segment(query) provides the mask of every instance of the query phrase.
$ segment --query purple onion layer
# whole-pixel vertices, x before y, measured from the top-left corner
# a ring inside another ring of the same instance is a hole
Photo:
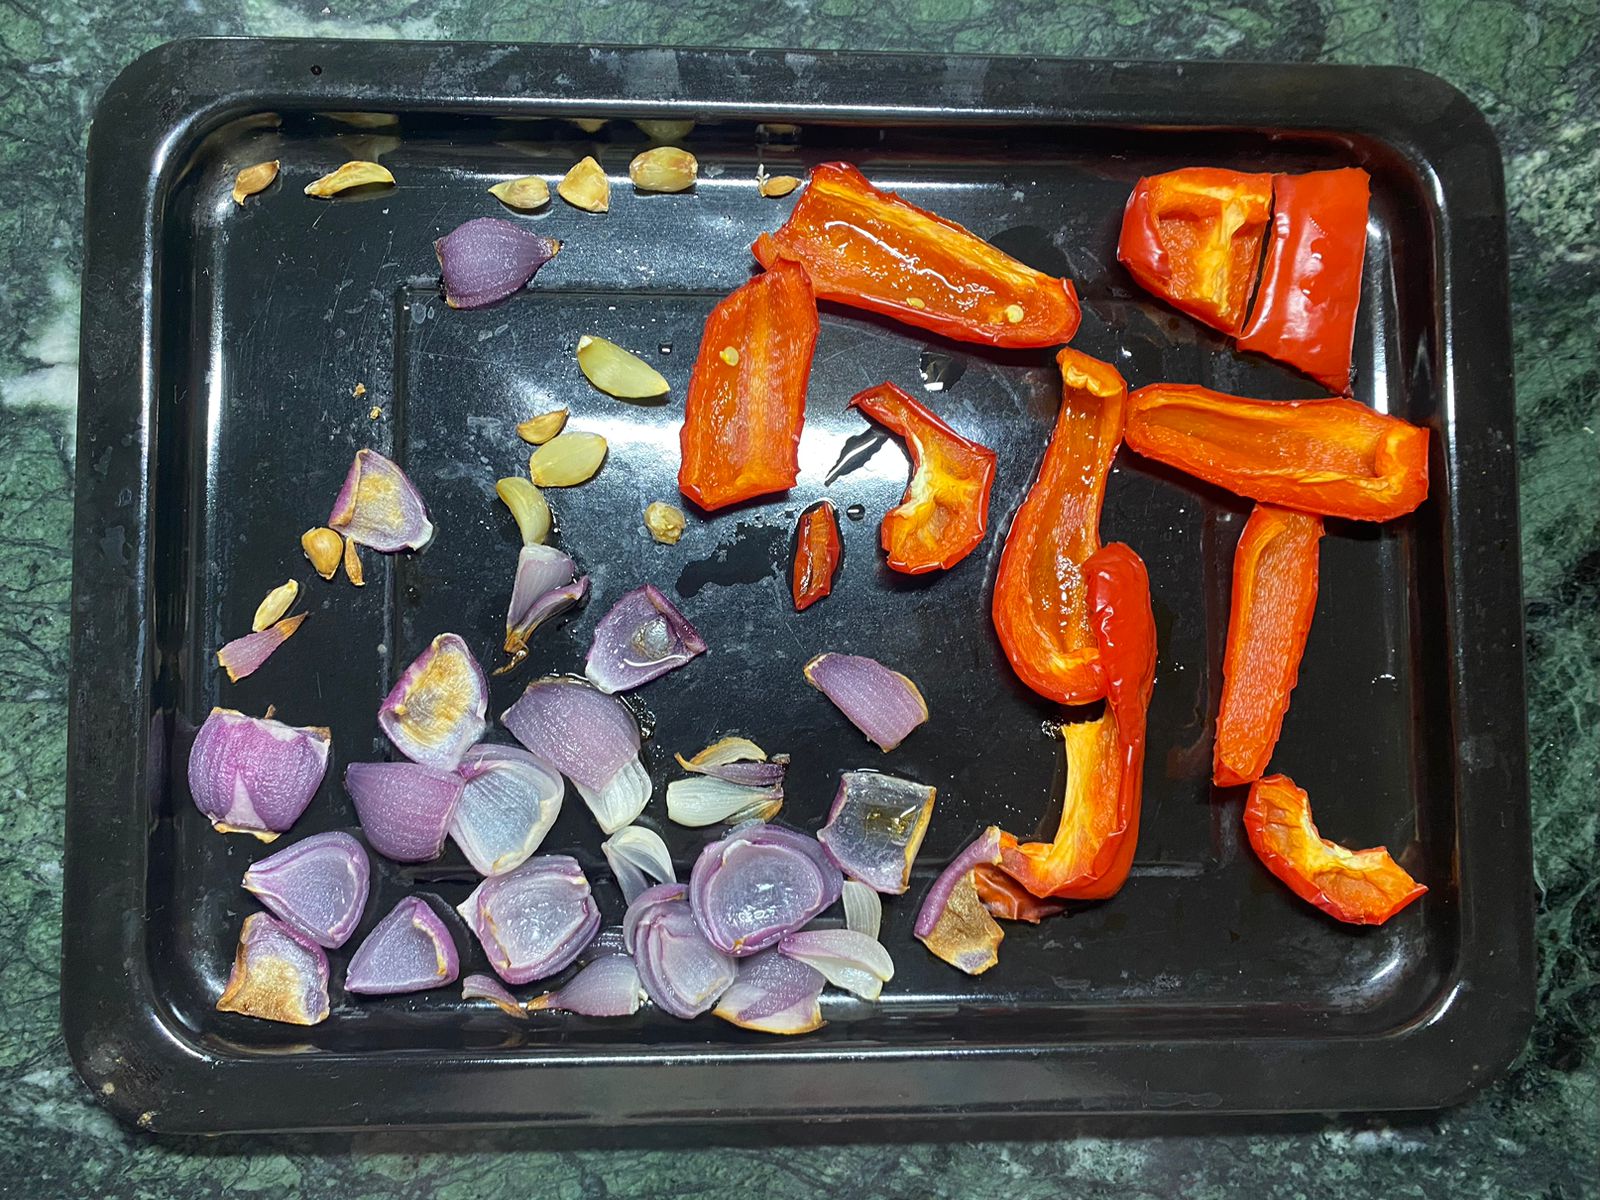
[[[447,926],[425,901],[415,895],[403,898],[369,933],[352,956],[345,980],[346,991],[359,994],[399,994],[426,990],[453,982],[459,975],[459,955]]]
[[[687,663],[708,648],[706,642],[684,616],[657,588],[648,584],[626,594],[599,620],[585,665],[585,676],[603,692],[612,693],[633,689]]]
[[[705,847],[691,871],[690,902],[696,918],[712,945],[725,953],[742,957],[776,944],[786,934],[796,931],[839,898],[843,881],[839,871],[813,839],[780,827],[751,822],[730,832],[728,836]]]
[[[378,722],[398,750],[413,761],[443,770],[453,770],[467,750],[482,737],[487,725],[488,684],[483,672],[464,640],[453,632],[439,635],[406,669],[379,707]]]
[[[660,885],[641,894],[629,908],[624,924],[628,947],[633,954],[641,982],[651,999],[666,1012],[687,1020],[709,1010],[736,977],[736,961],[713,946],[703,933],[677,885]]]
[[[465,781],[463,795],[449,828],[450,835],[479,873],[488,876],[506,873],[521,865],[538,849],[561,811],[565,790],[563,778],[522,748],[480,744],[467,752],[457,771]]]
[[[465,781],[455,773],[408,762],[351,764],[346,768],[345,784],[369,844],[382,855],[398,862],[422,862],[438,857],[464,791]]]
[[[293,825],[319,788],[327,768],[330,731],[319,727],[294,727],[266,718],[253,718],[233,710],[214,708],[198,732],[188,759],[188,781],[196,806],[222,832],[246,832],[268,842]]]
[[[527,1007],[530,1012],[542,1010],[563,1011],[591,1017],[618,1017],[636,1013],[646,995],[634,960],[626,955],[610,954],[597,958],[585,966],[563,987],[530,1000]]]
[[[567,855],[549,855],[533,858],[514,871],[487,879],[457,908],[481,943],[495,972],[508,983],[519,984],[550,976],[570,964],[597,933],[601,916],[579,863]]]
[[[804,669],[805,679],[826,695],[865,736],[886,752],[895,748],[918,726],[929,719],[929,711],[920,691],[909,678],[868,657],[826,653],[811,660]]]
[[[369,891],[370,865],[366,851],[355,838],[343,832],[328,832],[308,837],[253,864],[244,875],[242,885],[274,914],[300,933],[327,948],[338,948],[348,940],[361,918]]]
[[[715,1007],[715,1015],[743,1028],[766,1033],[790,1035],[811,1032],[823,1024],[819,1002],[825,979],[817,970],[774,949],[768,949],[741,961],[735,982],[725,991]]]
[[[1001,830],[991,826],[951,862],[934,882],[917,917],[914,933],[935,955],[968,974],[979,975],[998,962],[998,948],[1005,934],[982,903],[973,880],[974,870],[979,864],[999,864]]]
[[[869,771],[848,771],[843,774],[827,823],[816,837],[829,856],[847,876],[860,881],[885,894],[902,894],[908,888],[912,865],[929,825],[937,789],[887,774]]]
[[[329,963],[324,949],[275,917],[256,912],[245,919],[231,974],[215,1008],[266,1020],[297,1025],[315,1025],[326,1018],[329,1011]]]
[[[420,549],[433,537],[434,529],[420,494],[399,466],[378,452],[362,448],[357,452],[330,514],[327,525],[352,541],[382,552],[394,552],[404,549]]]

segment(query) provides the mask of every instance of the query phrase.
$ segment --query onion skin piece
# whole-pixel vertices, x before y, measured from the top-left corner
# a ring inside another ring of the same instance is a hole
[[[398,750],[412,761],[442,770],[454,770],[467,750],[481,738],[487,727],[488,684],[483,672],[462,638],[452,632],[439,635],[407,668],[381,704],[377,722]]]
[[[724,993],[714,1009],[715,1015],[739,1027],[769,1034],[793,1035],[811,1032],[823,1025],[819,1002],[825,980],[822,974],[803,962],[787,957],[775,949],[768,949],[741,961],[737,979]]]
[[[970,975],[981,974],[996,964],[1003,933],[980,899],[972,877],[980,864],[999,865],[1001,852],[1001,831],[992,825],[949,864],[932,885],[917,918],[914,933],[936,956]]]
[[[526,1010],[496,977],[483,974],[471,974],[462,979],[462,1000],[486,1000],[494,1004],[503,1012],[516,1019],[523,1020],[527,1018]]]
[[[231,682],[236,682],[253,674],[298,629],[308,614],[302,613],[277,621],[264,630],[252,633],[230,641],[216,652],[217,663],[225,670]]]
[[[440,265],[446,305],[458,309],[480,308],[502,301],[527,285],[539,269],[557,255],[562,243],[540,236],[501,218],[483,217],[467,221],[433,244]]]
[[[397,464],[375,451],[363,448],[356,453],[345,481],[334,503],[327,525],[347,538],[377,551],[391,553],[404,549],[419,550],[431,540],[434,530],[421,495]]]
[[[585,676],[603,692],[610,694],[639,687],[681,666],[708,649],[706,642],[672,602],[654,586],[647,584],[622,596],[598,622],[585,665]]]
[[[803,669],[807,681],[825,695],[870,740],[886,752],[893,750],[917,727],[929,719],[929,711],[920,691],[908,677],[864,656],[824,653],[813,658]]]
[[[751,821],[734,829],[724,838],[705,847],[691,871],[689,899],[696,920],[710,944],[726,954],[741,958],[778,943],[783,936],[796,931],[839,899],[843,878],[813,839],[781,827]],[[788,895],[777,894],[779,887],[790,887]],[[779,878],[779,871],[787,873],[787,880]],[[759,895],[759,907],[751,898]]]
[[[187,776],[191,794],[198,808],[220,832],[247,832],[268,843],[295,823],[320,786],[327,770],[330,734],[324,727],[294,727],[266,718],[253,718],[232,709],[214,708],[196,735],[189,757]]]
[[[562,988],[538,996],[528,1002],[527,1011],[564,1011],[591,1017],[620,1017],[636,1014],[646,996],[635,963],[629,955],[609,954],[597,958],[584,967]]]
[[[343,832],[328,832],[308,837],[253,864],[245,873],[241,885],[289,927],[327,949],[343,946],[360,922],[370,888],[370,862],[365,850],[357,839]]]
[[[456,772],[466,781],[461,799],[449,827],[449,833],[475,870],[486,877],[506,873],[522,865],[538,849],[561,812],[566,786],[560,775],[523,749],[508,746],[480,745],[469,750]]]
[[[416,896],[406,896],[373,928],[353,955],[345,978],[345,991],[357,994],[385,995],[410,993],[447,985],[459,977],[459,955],[447,926],[424,900]]]
[[[681,1019],[690,1019],[712,1008],[736,978],[736,961],[716,948],[706,937],[685,900],[682,885],[661,885],[647,890],[630,905],[623,924],[627,947],[633,955],[642,985],[658,1007]]]
[[[486,951],[492,969],[507,983],[520,984],[553,975],[571,963],[593,939],[600,927],[600,914],[580,865],[568,855],[548,855],[533,858],[513,872],[487,879],[457,908]],[[537,947],[524,944],[530,935],[539,940]]]
[[[325,950],[273,916],[255,912],[245,919],[235,959],[227,984],[215,1006],[218,1011],[232,1012],[275,1022],[308,1026],[323,1022],[329,1014],[329,965]]]
[[[919,850],[931,818],[937,790],[892,775],[865,771],[848,771],[843,774],[827,823],[816,836],[831,860],[848,876],[887,894],[903,894],[909,886],[912,865]]]
[[[368,841],[381,855],[398,862],[426,862],[438,857],[466,784],[458,774],[414,763],[398,763],[352,763],[346,768],[345,783]]]

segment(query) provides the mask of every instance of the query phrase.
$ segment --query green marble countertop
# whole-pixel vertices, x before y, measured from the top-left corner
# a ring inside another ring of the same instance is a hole
[[[0,934],[7,951],[0,982],[0,1195],[31,1198],[287,1195],[349,1199],[398,1193],[441,1197],[803,1195],[1207,1196],[1600,1196],[1600,889],[1595,883],[1600,755],[1600,148],[1600,6],[1598,0],[1249,0],[796,0],[683,4],[595,0],[524,6],[489,0],[332,0],[193,0],[152,10],[118,0],[10,5],[0,28],[0,176],[8,182],[0,216],[0,574]],[[1055,1141],[611,1151],[542,1148],[528,1135],[378,1135],[187,1142],[125,1132],[93,1103],[66,1062],[57,1019],[69,574],[83,144],[95,100],[136,54],[170,38],[228,34],[586,41],[1411,64],[1437,73],[1464,90],[1490,117],[1505,153],[1509,193],[1540,960],[1538,1021],[1527,1049],[1508,1075],[1464,1107],[1438,1115],[1148,1127],[1110,1121],[1068,1129]]]

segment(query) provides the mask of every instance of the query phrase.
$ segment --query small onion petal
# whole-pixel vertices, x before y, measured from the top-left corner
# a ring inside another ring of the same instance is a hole
[[[779,827],[751,821],[703,849],[690,875],[690,900],[694,915],[713,947],[740,958],[777,943],[785,934],[792,933],[839,899],[843,878],[812,838]]]
[[[363,831],[373,848],[391,860],[402,862],[424,862],[438,857],[464,791],[465,781],[457,774],[414,763],[352,763],[345,770],[345,786],[353,802]]]
[[[394,552],[404,549],[420,549],[432,539],[434,529],[420,494],[398,465],[378,452],[362,448],[357,453],[333,507],[328,526],[355,542],[382,552]]]
[[[634,821],[649,800],[652,782],[638,757],[641,742],[637,721],[624,704],[583,682],[548,677],[529,685],[517,702],[502,714],[502,724],[535,756],[572,780],[602,828],[608,834]]]
[[[570,556],[561,551],[543,544],[523,545],[519,552],[511,597],[507,610],[505,648],[507,652],[516,652],[526,647],[528,637],[542,620],[554,613],[547,611],[535,612],[544,598],[570,586],[573,581],[575,566]]]
[[[875,939],[879,937],[882,920],[882,903],[877,891],[865,884],[853,879],[846,879],[843,885],[842,898],[845,915],[846,928]]]
[[[895,748],[917,727],[929,719],[929,711],[919,689],[908,677],[864,656],[824,653],[812,659],[803,669],[807,681],[824,693],[865,736],[886,752]]]
[[[453,308],[469,310],[501,301],[525,286],[542,266],[553,259],[562,246],[559,241],[538,236],[508,221],[490,216],[467,221],[433,244],[440,264],[446,303]]]
[[[355,838],[344,832],[328,832],[308,837],[248,867],[241,885],[285,923],[326,948],[337,948],[347,941],[359,922],[369,892],[370,864],[366,851]]]
[[[486,876],[501,875],[521,865],[538,849],[561,811],[566,786],[560,776],[523,749],[508,746],[480,745],[468,751],[457,770],[466,784],[448,831],[476,871]]]
[[[637,687],[681,666],[707,649],[707,644],[683,615],[657,588],[648,584],[625,595],[599,620],[585,666],[585,674],[602,692],[613,693]]]
[[[462,979],[462,1000],[488,1000],[508,1015],[518,1019],[526,1019],[526,1010],[498,979],[490,975],[480,974],[471,974]]]
[[[453,770],[466,752],[483,734],[487,726],[488,684],[483,672],[462,638],[452,632],[439,635],[408,667],[380,706],[378,722],[396,748],[413,761],[443,770]]]
[[[671,781],[666,788],[668,818],[676,823],[696,828],[724,822],[740,822],[752,819],[767,821],[776,816],[783,806],[782,787],[751,787],[710,776]]]
[[[568,855],[549,855],[534,858],[512,872],[487,879],[457,908],[480,941],[495,972],[508,983],[519,984],[546,977],[568,966],[594,937],[600,926],[600,914],[580,865]]]
[[[686,1020],[709,1010],[737,977],[735,960],[717,949],[705,936],[688,904],[684,902],[681,885],[660,885],[641,894],[630,906],[624,921],[625,938],[636,963],[641,983],[652,1000],[666,1012]]]
[[[329,963],[324,949],[276,918],[263,913],[253,913],[245,919],[234,963],[226,987],[216,1004],[216,1009],[288,1024],[314,1025],[326,1019],[329,1012]]]
[[[847,929],[816,929],[797,932],[782,939],[778,947],[782,953],[809,965],[823,974],[831,984],[852,992],[864,999],[877,1000],[883,984],[894,977],[894,965],[887,951],[874,937]]]
[[[327,770],[330,735],[325,727],[293,727],[268,718],[254,718],[230,709],[214,708],[197,734],[190,753],[187,775],[191,793],[198,808],[221,832],[247,832],[268,843],[294,824],[318,789]]]
[[[448,927],[425,901],[415,895],[403,898],[369,933],[351,958],[345,981],[345,991],[360,994],[397,994],[426,990],[453,982],[459,975],[459,955]]]
[[[675,756],[679,764],[686,770],[743,785],[759,787],[772,787],[781,783],[785,777],[788,760],[787,755],[779,755],[770,760],[760,746],[743,737],[728,737],[719,740],[687,760],[680,755]]]
[[[827,823],[816,836],[830,857],[846,875],[887,894],[903,894],[908,888],[912,864],[929,825],[937,789],[887,774],[870,771],[848,771],[843,774]]]
[[[935,881],[918,915],[914,933],[935,955],[968,974],[978,975],[995,965],[1004,932],[987,910],[978,894],[973,879],[974,869],[981,864],[998,864],[1000,860],[1000,829],[991,826],[948,865]]]
[[[508,663],[495,671],[496,675],[504,674],[520,663],[527,656],[527,641],[534,631],[546,621],[574,607],[584,599],[589,589],[589,576],[585,575],[547,592],[536,598],[521,616],[517,626],[508,628],[503,648],[513,656]]]
[[[610,954],[596,959],[584,967],[562,988],[534,998],[526,1005],[529,1011],[565,1011],[592,1017],[617,1017],[631,1015],[637,1011],[646,997],[634,959],[626,955]]]
[[[575,783],[576,788],[595,818],[602,831],[609,834],[633,822],[644,811],[652,792],[652,782],[646,769],[637,758],[625,765],[611,781],[601,789],[593,789],[581,783]]]
[[[668,848],[659,834],[643,826],[630,825],[617,831],[602,844],[602,851],[622,890],[625,902],[629,904],[650,886],[650,880],[660,883],[676,883],[676,875]]]
[[[714,1011],[715,1015],[740,1027],[760,1032],[789,1035],[810,1032],[824,1025],[818,1002],[826,979],[821,973],[805,963],[786,956],[774,948],[741,960],[737,979],[723,994]]]
[[[275,622],[266,628],[230,641],[216,652],[217,663],[225,670],[231,682],[236,682],[254,673],[299,627],[306,617],[305,612]]]

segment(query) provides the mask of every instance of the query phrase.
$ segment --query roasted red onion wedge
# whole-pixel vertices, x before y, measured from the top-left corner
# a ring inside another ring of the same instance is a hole
[[[937,789],[873,770],[844,772],[827,823],[816,836],[829,856],[847,875],[887,894],[903,894],[908,887],[912,865],[929,824]]]
[[[478,873],[489,876],[506,873],[521,865],[538,849],[561,811],[566,786],[560,775],[523,749],[508,746],[477,745],[466,753],[456,772],[465,780],[463,795],[449,827],[450,835]]]
[[[894,749],[918,726],[929,719],[929,710],[917,686],[907,677],[868,657],[826,653],[813,658],[803,669],[807,681],[824,693],[865,736],[886,752]]]
[[[463,639],[452,632],[439,635],[408,667],[380,706],[378,722],[398,750],[414,761],[443,770],[453,770],[467,750],[485,733],[489,686],[483,672]]]
[[[482,999],[490,1001],[508,1015],[518,1019],[526,1019],[527,1014],[522,1005],[496,977],[482,974],[471,974],[462,979],[462,1000]]]
[[[580,865],[568,855],[548,855],[533,858],[514,871],[487,879],[457,908],[480,941],[495,972],[508,983],[518,984],[547,977],[569,965],[593,938],[600,925],[600,914]]]
[[[527,1003],[528,1011],[564,1011],[591,1017],[617,1017],[631,1015],[637,1011],[646,997],[635,962],[627,955],[609,954],[597,958],[585,966],[562,988],[534,998]]]
[[[541,267],[555,257],[561,247],[559,240],[544,238],[501,218],[483,217],[467,221],[433,244],[440,264],[446,304],[455,309],[469,309],[483,307],[501,301],[523,288]]]
[[[769,949],[740,961],[737,979],[723,994],[714,1011],[717,1016],[743,1028],[765,1033],[791,1035],[811,1032],[823,1025],[819,1002],[825,980],[821,973],[799,960],[785,956],[775,949]]]
[[[422,862],[438,857],[464,791],[465,780],[455,773],[408,762],[388,763],[352,763],[346,768],[345,787],[352,799],[363,831],[372,847],[386,857],[398,862]]]
[[[530,684],[519,699],[500,717],[503,724],[530,752],[571,779],[605,833],[610,834],[634,821],[650,799],[651,781],[638,757],[641,742],[637,720],[622,702],[580,681],[549,678]]]
[[[343,946],[359,923],[370,888],[370,864],[366,851],[355,838],[343,832],[328,832],[308,837],[250,866],[243,877],[242,886],[285,923],[325,948]]]
[[[706,643],[683,615],[657,588],[649,584],[623,595],[598,623],[585,665],[585,676],[603,692],[610,694],[635,688],[683,665],[707,649]]]
[[[382,552],[394,552],[404,549],[420,549],[433,537],[434,529],[420,494],[397,464],[372,449],[361,449],[357,453],[326,524],[354,542]]]
[[[783,938],[777,947],[784,955],[805,963],[818,971],[832,984],[868,1000],[877,1000],[883,984],[893,978],[894,966],[888,952],[875,938],[847,929],[800,930]]]
[[[616,832],[602,844],[602,851],[622,891],[625,903],[630,903],[654,883],[676,883],[676,875],[669,851],[660,835],[647,827],[631,825]]]
[[[293,727],[268,718],[254,718],[230,709],[214,708],[198,732],[190,752],[187,774],[191,793],[198,808],[220,832],[247,832],[268,843],[295,823],[319,787],[327,769],[330,733],[324,727]]]
[[[254,673],[299,627],[306,617],[306,612],[276,621],[263,630],[231,640],[216,652],[217,663],[225,670],[231,682],[236,682]]]
[[[930,890],[916,921],[914,933],[935,955],[968,974],[978,975],[995,965],[1004,932],[985,907],[977,891],[973,877],[975,868],[981,864],[997,865],[1000,860],[1000,830],[992,825],[974,842],[961,852],[938,877]]]
[[[813,839],[780,827],[753,821],[735,828],[723,839],[705,847],[691,871],[690,901],[695,917],[712,945],[726,954],[743,957],[776,944],[783,936],[797,930],[840,898],[842,876]]]
[[[688,1020],[710,1009],[733,982],[737,973],[735,961],[710,943],[696,921],[680,885],[659,885],[639,895],[630,906],[624,920],[625,945],[634,957],[641,983],[652,1000],[666,1012]]]
[[[764,788],[778,787],[784,780],[789,759],[788,755],[777,755],[769,760],[764,750],[754,742],[742,737],[725,737],[713,743],[687,760],[680,754],[674,756],[684,770],[745,786]]]
[[[273,916],[256,912],[245,919],[236,956],[226,987],[216,1004],[216,1009],[287,1024],[314,1025],[328,1017],[329,963],[324,949]]]
[[[415,896],[404,897],[369,933],[351,958],[345,981],[345,991],[360,994],[398,994],[426,990],[453,982],[459,975],[459,954],[447,926],[424,900]]]

